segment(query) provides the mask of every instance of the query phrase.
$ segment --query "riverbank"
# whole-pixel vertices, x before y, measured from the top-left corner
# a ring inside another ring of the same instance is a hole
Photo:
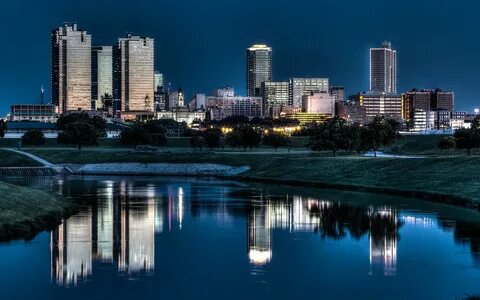
[[[32,238],[40,231],[51,229],[58,225],[64,217],[72,213],[75,209],[75,204],[68,200],[49,193],[30,188],[10,184],[0,181],[0,220],[0,241],[7,241],[11,239],[28,239]]]
[[[426,195],[434,200],[455,204],[463,203],[467,206],[477,205],[480,201],[478,190],[480,186],[480,156],[430,156],[406,159],[397,158],[363,157],[348,155],[336,158],[330,157],[328,152],[320,153],[272,152],[268,153],[258,152],[237,154],[217,152],[167,152],[141,153],[130,150],[104,150],[89,149],[80,151],[71,149],[37,149],[29,151],[51,162],[59,164],[72,163],[84,164],[129,162],[146,164],[153,163],[180,163],[184,164],[199,163],[207,163],[224,165],[236,167],[250,166],[251,170],[236,176],[240,179],[275,180],[284,183],[293,182],[297,184],[301,182],[322,187],[363,190],[373,192],[404,193],[409,196],[418,197]]]

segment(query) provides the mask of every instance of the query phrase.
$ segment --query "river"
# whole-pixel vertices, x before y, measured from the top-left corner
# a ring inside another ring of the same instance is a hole
[[[42,232],[30,241],[17,241],[0,244],[0,291],[2,299],[190,299],[195,298],[220,299],[460,299],[467,295],[480,295],[480,214],[470,210],[399,197],[307,188],[245,183],[212,179],[156,177],[69,177],[12,178],[7,181],[54,192],[82,203],[81,210],[50,232]]]

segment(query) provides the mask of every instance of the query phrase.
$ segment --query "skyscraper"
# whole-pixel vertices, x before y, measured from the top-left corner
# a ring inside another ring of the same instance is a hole
[[[272,81],[272,48],[266,45],[260,44],[258,45],[254,45],[247,49],[247,95],[250,97],[254,96],[256,97],[261,96],[261,86],[262,82]]]
[[[133,112],[138,111],[145,111],[154,112],[154,40],[150,38],[146,37],[133,36],[129,34],[124,38],[120,38],[118,44],[118,52],[117,50],[114,64],[116,69],[113,73],[120,78],[116,82],[117,86],[113,89],[115,90],[114,100],[120,99],[120,110]]]
[[[98,46],[96,47],[92,47],[92,68],[91,66],[92,74],[91,76],[92,80],[92,108],[98,109],[103,108],[104,98],[109,98],[112,96],[113,80],[113,67],[112,46]]]
[[[58,106],[61,113],[71,110],[91,110],[91,36],[85,31],[78,29],[77,24],[65,24],[62,26],[52,31],[51,40],[52,45],[51,52],[51,75],[52,97],[52,103]]]
[[[397,93],[397,54],[396,50],[392,49],[390,42],[383,42],[381,48],[370,48],[370,91],[376,92],[393,93]]]

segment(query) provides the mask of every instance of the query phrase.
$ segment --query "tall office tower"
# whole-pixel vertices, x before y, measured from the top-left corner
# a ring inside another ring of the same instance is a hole
[[[154,40],[146,37],[133,36],[129,34],[124,38],[120,38],[118,44],[118,53],[115,54],[117,62],[113,64],[118,69],[113,72],[120,76],[118,84],[120,85],[114,98],[120,98],[120,106],[122,111],[131,112],[154,111]]]
[[[329,92],[330,94],[333,98],[335,102],[341,102],[345,101],[345,88],[342,86],[333,86],[329,88]]]
[[[390,42],[383,42],[381,48],[370,48],[370,91],[376,92],[393,93],[397,93],[397,54],[396,50],[392,49]]]
[[[305,96],[311,95],[311,93],[320,92],[329,92],[329,78],[292,78],[289,82],[289,105],[294,107],[301,108],[302,106],[302,97]]]
[[[154,76],[154,95],[155,111],[161,111],[166,109],[165,102],[166,99],[164,89],[163,87],[164,83],[164,79],[163,74],[158,72],[159,71],[155,71]]]
[[[92,48],[91,69],[92,73],[91,77],[92,81],[91,87],[92,91],[92,108],[97,109],[104,109],[105,100],[111,98],[113,89],[113,59],[112,46],[97,46]]]
[[[252,97],[256,97],[261,96],[261,90],[260,92],[262,82],[268,81],[272,81],[272,48],[262,44],[260,45],[254,45],[247,49],[247,96]]]
[[[262,83],[261,88],[261,94],[263,99],[265,111],[273,107],[280,107],[289,105],[289,82],[280,82],[268,81]]]
[[[91,109],[91,36],[85,31],[78,29],[77,24],[66,24],[52,31],[51,40],[52,45],[51,52],[51,68],[52,104],[57,105],[60,113],[72,110],[87,110]]]

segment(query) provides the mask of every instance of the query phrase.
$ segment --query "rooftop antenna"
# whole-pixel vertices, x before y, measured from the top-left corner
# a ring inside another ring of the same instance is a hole
[[[41,99],[41,103],[43,106],[44,102],[44,94],[45,90],[44,89],[42,84],[41,89],[41,96],[40,94],[41,98],[40,101]]]

